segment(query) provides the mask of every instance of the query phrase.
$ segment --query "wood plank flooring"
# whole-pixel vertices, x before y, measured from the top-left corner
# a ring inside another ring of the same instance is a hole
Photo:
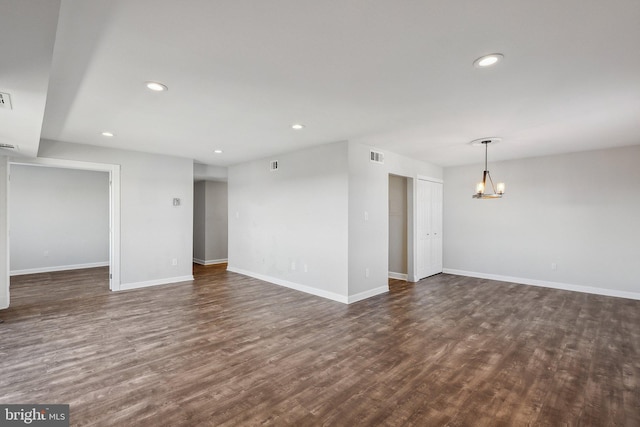
[[[106,268],[12,277],[12,307],[0,313],[5,322],[0,325],[0,403],[70,403],[72,425],[165,426],[235,425],[436,426],[640,426],[640,301],[583,294],[442,274],[413,285],[391,280],[391,292],[347,306],[228,272],[221,266],[194,266],[196,281],[110,294]]]

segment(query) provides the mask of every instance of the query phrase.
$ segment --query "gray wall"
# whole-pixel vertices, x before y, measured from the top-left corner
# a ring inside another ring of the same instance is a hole
[[[591,288],[596,292],[609,291],[634,293],[640,298],[640,219],[640,145],[622,148],[492,163],[488,164],[494,179],[506,182],[506,194],[502,200],[476,200],[471,198],[476,183],[481,177],[483,165],[445,168],[444,199],[444,269],[471,273],[497,275],[554,284],[561,284]]]
[[[347,250],[348,167],[347,160],[347,144],[343,142],[320,146],[302,151],[285,154],[230,167],[228,186],[229,220],[229,270],[260,277],[273,282],[331,298],[346,301],[348,257]],[[280,168],[275,172],[269,172],[269,160],[278,160]]]
[[[205,249],[206,223],[206,208],[205,181],[198,181],[194,183],[194,209],[193,213],[194,217],[193,224],[193,254],[194,260],[206,260]]]
[[[407,178],[394,175],[389,175],[389,272],[407,274]]]
[[[206,220],[205,261],[210,262],[225,261],[228,257],[228,195],[226,182],[206,181],[205,187],[206,197]]]
[[[11,274],[48,271],[79,267],[83,265],[108,264],[109,260],[109,175],[105,172],[101,172],[29,166],[12,165],[10,187],[10,226],[11,230],[10,249]]]
[[[42,140],[39,151],[39,157],[114,164],[121,165],[121,285],[141,286],[147,283],[166,282],[176,279],[184,279],[192,276],[193,242],[193,162],[188,159],[175,157],[61,142]],[[173,198],[181,198],[181,206],[175,208],[172,204]],[[177,265],[172,265],[172,259],[177,259]]]
[[[227,183],[215,181],[197,181],[194,187],[194,261],[203,264],[212,264],[226,261],[228,256],[228,206]]]
[[[8,257],[9,251],[7,235],[8,237],[8,181],[7,177],[8,173],[8,159],[4,156],[0,156],[0,310],[9,307],[9,268]]]

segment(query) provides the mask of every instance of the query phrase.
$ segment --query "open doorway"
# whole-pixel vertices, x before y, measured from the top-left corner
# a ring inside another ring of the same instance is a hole
[[[113,165],[52,159],[35,159],[30,161],[20,161],[14,160],[10,161],[9,200],[9,262],[12,276],[24,274],[88,268],[108,265],[109,290],[120,290],[120,238],[119,195],[120,166]]]
[[[388,261],[389,269],[388,278],[408,281],[409,259],[409,217],[408,180],[406,177],[390,174],[389,177],[389,238]]]

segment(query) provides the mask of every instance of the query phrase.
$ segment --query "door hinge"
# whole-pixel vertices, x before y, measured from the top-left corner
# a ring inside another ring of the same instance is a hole
[[[112,274],[109,274],[109,279],[112,279]]]

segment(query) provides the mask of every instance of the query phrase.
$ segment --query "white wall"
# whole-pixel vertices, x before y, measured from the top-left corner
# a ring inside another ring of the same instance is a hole
[[[109,264],[109,173],[102,172],[16,165],[12,165],[10,185],[10,219],[11,223],[10,256],[11,274],[32,273]]]
[[[217,166],[198,163],[194,163],[194,178],[197,182],[202,181],[217,181],[226,182],[228,175],[228,171],[226,167]]]
[[[347,142],[341,142],[312,148],[230,167],[228,186],[229,220],[229,270],[239,272],[318,295],[346,302],[348,258],[347,244],[348,240],[347,212],[348,206],[348,183]],[[280,169],[275,172],[269,172],[269,160],[278,160]]]
[[[389,175],[389,272],[403,274],[407,274],[407,247],[408,243],[407,238],[407,178],[394,175]]]
[[[114,164],[121,165],[121,289],[186,280],[192,277],[193,241],[193,162],[189,159],[61,142],[41,140],[39,157]],[[173,207],[173,198],[181,198],[181,206]],[[177,265],[172,265],[173,258],[177,260]]]
[[[344,302],[352,302],[388,291],[388,252],[389,248],[388,205],[389,174],[413,177],[420,175],[442,179],[442,168],[387,152],[383,166],[369,162],[369,147],[358,143],[340,142],[235,166],[229,168],[229,270],[241,273]],[[279,172],[269,172],[269,160],[279,160]],[[415,190],[407,181],[408,193]]]
[[[197,181],[194,186],[194,261],[205,265],[224,262],[228,257],[228,206],[227,183],[215,181]]]
[[[353,301],[380,293],[388,290],[388,251],[389,247],[388,220],[388,175],[392,174],[411,178],[407,183],[411,193],[415,196],[415,188],[412,183],[420,175],[438,179],[442,179],[443,172],[441,167],[382,150],[385,156],[385,164],[377,164],[370,161],[370,146],[349,141],[349,300]],[[409,221],[408,228],[409,237],[413,231],[413,221]],[[414,263],[409,259],[408,268],[410,276]],[[415,219],[415,206],[413,206],[411,217]],[[413,200],[408,200],[408,204],[412,204]],[[412,238],[409,244],[413,244]]]
[[[8,260],[9,250],[7,237],[8,233],[8,160],[6,156],[0,156],[0,310],[9,307],[9,264]]]
[[[505,181],[506,195],[501,200],[476,200],[471,198],[477,181],[481,179],[482,165],[445,168],[444,199],[444,259],[445,271],[481,276],[498,276],[511,281],[640,298],[640,219],[640,146],[500,162],[488,164],[494,180]]]

